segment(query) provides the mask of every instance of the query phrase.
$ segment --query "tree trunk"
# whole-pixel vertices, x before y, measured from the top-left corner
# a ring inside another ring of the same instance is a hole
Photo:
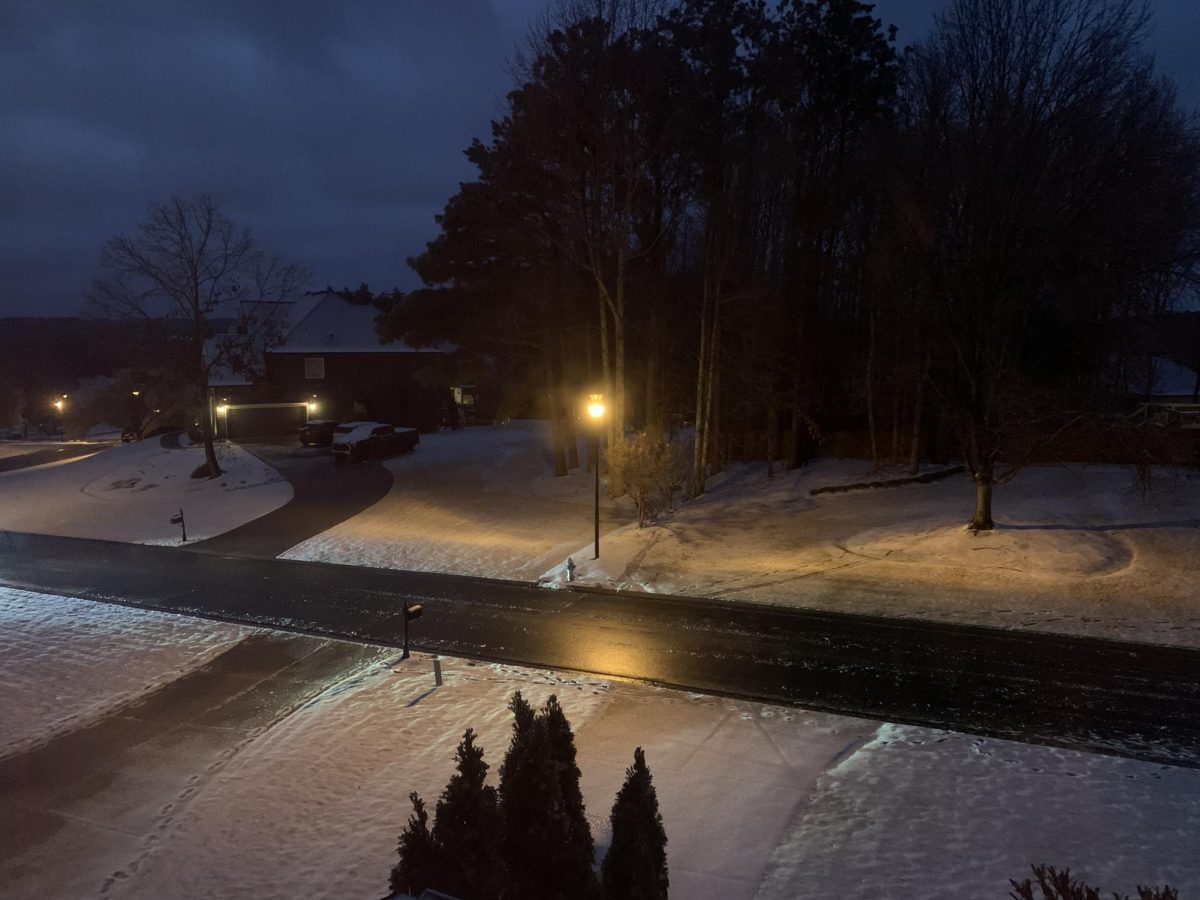
[[[879,472],[880,465],[875,408],[875,393],[874,389],[875,377],[876,331],[877,312],[873,307],[869,317],[868,349],[867,360],[866,387],[866,399],[868,426],[872,464],[872,471]]]
[[[917,475],[920,467],[920,450],[924,400],[925,375],[923,367],[915,386],[915,399],[911,434],[909,458],[909,471],[911,475]]]
[[[709,279],[706,274],[702,290],[702,308],[701,329],[696,389],[695,425],[693,451],[692,496],[699,496],[705,492],[705,462],[703,446],[707,428],[705,398],[708,370],[709,332],[711,328]]]
[[[979,467],[974,476],[976,487],[976,506],[974,516],[969,526],[972,532],[990,531],[994,529],[994,524],[992,516],[992,506],[994,486],[994,471],[991,464],[987,463]]]
[[[201,434],[210,478],[216,478],[222,474],[215,451],[212,416],[214,411],[208,385],[208,373],[204,359],[204,343],[201,339],[195,352],[198,362],[198,379],[199,385]]]
[[[778,423],[777,402],[774,390],[768,392],[767,403],[767,430],[766,439],[767,477],[770,479],[774,477],[774,464],[778,449],[777,444],[777,431]]]
[[[559,406],[559,392],[554,378],[553,367],[547,351],[543,358],[547,409],[551,427],[554,476],[559,477],[569,474],[566,461],[562,416]],[[548,334],[546,340],[548,344]]]
[[[565,385],[560,387],[561,402],[560,407],[563,417],[563,433],[567,454],[567,465],[569,469],[575,469],[579,467],[578,439],[575,427],[575,417],[573,413],[574,409],[569,392]]]

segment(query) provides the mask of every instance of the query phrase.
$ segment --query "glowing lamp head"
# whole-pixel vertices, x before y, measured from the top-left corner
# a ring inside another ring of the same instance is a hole
[[[61,399],[57,399],[53,401],[53,405],[56,410],[60,412],[64,409],[64,401]]]
[[[590,417],[594,420],[599,420],[605,415],[606,407],[604,403],[602,394],[592,394],[589,398],[589,402],[587,406],[587,411]]]
[[[307,403],[307,409],[308,413],[312,414],[317,412],[319,408],[319,404],[314,400]]]

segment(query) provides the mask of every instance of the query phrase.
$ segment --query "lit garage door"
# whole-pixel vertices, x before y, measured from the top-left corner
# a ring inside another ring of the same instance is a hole
[[[303,403],[289,403],[285,404],[253,404],[233,405],[227,406],[227,434],[230,439],[239,439],[285,435],[295,435],[307,419],[307,405]]]

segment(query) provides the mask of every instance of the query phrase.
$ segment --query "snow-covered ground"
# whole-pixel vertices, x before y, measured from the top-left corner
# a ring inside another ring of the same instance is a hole
[[[764,466],[735,465],[710,482],[709,492],[645,529],[634,528],[629,500],[604,501],[601,560],[591,561],[592,479],[581,469],[562,479],[550,474],[547,429],[533,422],[499,428],[474,428],[425,436],[417,453],[387,462],[396,479],[391,494],[365,512],[287,551],[289,558],[563,583],[567,556],[576,562],[578,581],[605,586],[877,614],[1066,632],[1200,646],[1200,592],[1194,576],[1194,560],[1200,552],[1200,477],[1163,470],[1148,497],[1136,490],[1131,470],[1119,467],[1032,467],[995,494],[996,531],[975,537],[963,527],[973,511],[974,492],[966,474],[931,484],[810,496],[811,488],[871,480],[869,465],[861,460],[819,459],[806,468],[767,479]]]
[[[82,458],[0,473],[0,529],[141,543],[172,544],[180,542],[180,526],[171,524],[169,518],[183,508],[190,541],[214,536],[274,510],[292,498],[292,488],[276,471],[233,444],[218,444],[218,457],[225,473],[217,479],[190,479],[190,474],[204,459],[202,448],[166,449],[155,439],[113,447]]]
[[[178,745],[169,756],[178,774],[141,783],[132,765],[126,789],[107,801],[174,810],[138,840],[121,839],[129,857],[97,859],[93,882],[114,898],[334,898],[382,896],[412,789],[433,804],[452,771],[453,748],[466,727],[476,728],[494,779],[511,731],[507,699],[518,688],[536,704],[557,693],[576,732],[585,803],[600,854],[609,842],[607,815],[635,746],[645,747],[666,825],[672,896],[691,900],[749,898],[1004,897],[1009,877],[1025,877],[1030,863],[1047,861],[1112,889],[1131,892],[1136,883],[1172,883],[1186,898],[1200,893],[1200,772],[1008,742],[505,666],[443,659],[445,685],[435,689],[428,656],[401,663],[370,663],[349,678],[335,679],[313,700],[240,746],[235,754]],[[198,620],[11,591],[5,597],[2,708],[5,726],[19,710],[25,735],[48,734],[62,724],[61,711],[47,701],[66,690],[69,705],[95,710],[120,704],[98,696],[126,685],[158,683],[203,661],[236,630]],[[13,864],[52,869],[56,859],[38,857],[36,846]],[[87,862],[73,859],[73,878]]]
[[[951,898],[1005,896],[1009,877],[1026,875],[1031,862],[1049,861],[1116,887],[1168,880],[1188,896],[1200,889],[1200,866],[1191,853],[1200,834],[1200,772],[920,729],[888,726],[828,715],[503,667],[444,661],[446,684],[435,691],[426,659],[398,669],[377,668],[331,690],[244,750],[191,807],[188,817],[147,856],[113,896],[135,898],[251,895],[262,898],[375,896],[381,892],[408,809],[407,792],[415,789],[432,804],[451,773],[453,748],[465,727],[476,728],[494,775],[509,737],[508,697],[518,688],[538,703],[557,692],[575,729],[589,819],[601,854],[609,841],[608,813],[636,745],[646,748],[669,838],[668,855],[673,896],[701,900],[922,896]]]
[[[0,746],[0,758],[21,752],[62,732],[78,728],[201,666],[252,631],[240,626],[194,620],[178,616],[0,587]]]
[[[290,549],[282,557],[380,567],[462,574],[533,581],[592,538],[593,528],[593,483],[589,475],[553,478],[549,433],[542,423],[516,422],[506,426],[474,428],[424,435],[415,452],[385,462],[395,480],[388,496],[350,520]],[[613,501],[602,500],[605,527],[610,529],[633,521],[632,506],[627,498]]]

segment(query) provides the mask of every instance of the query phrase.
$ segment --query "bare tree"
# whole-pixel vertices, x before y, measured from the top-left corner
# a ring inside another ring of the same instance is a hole
[[[1195,227],[1195,134],[1173,107],[1170,87],[1155,79],[1139,48],[1146,27],[1146,7],[1134,0],[952,0],[931,37],[908,57],[905,97],[910,132],[920,140],[899,207],[904,227],[923,256],[936,352],[928,379],[954,428],[977,491],[972,530],[991,530],[993,489],[1010,480],[1080,413],[1070,379],[1096,362],[1070,358],[1085,324],[1106,319],[1115,295],[1130,295],[1161,276],[1164,244],[1173,247],[1181,231]],[[1166,171],[1182,177],[1172,187]]]
[[[263,349],[278,337],[283,323],[279,303],[297,294],[308,281],[308,270],[266,253],[245,229],[240,229],[220,212],[215,201],[206,194],[193,199],[174,198],[151,208],[148,220],[139,225],[136,234],[115,236],[104,246],[100,259],[102,273],[87,295],[92,310],[101,314],[130,319],[174,318],[184,323],[188,350],[177,362],[201,411],[200,424],[210,478],[221,474],[213,444],[213,424],[208,411],[208,385],[214,369],[250,370]],[[239,303],[260,302],[268,312],[242,321],[237,333],[215,340],[211,320],[223,313],[236,314]]]

